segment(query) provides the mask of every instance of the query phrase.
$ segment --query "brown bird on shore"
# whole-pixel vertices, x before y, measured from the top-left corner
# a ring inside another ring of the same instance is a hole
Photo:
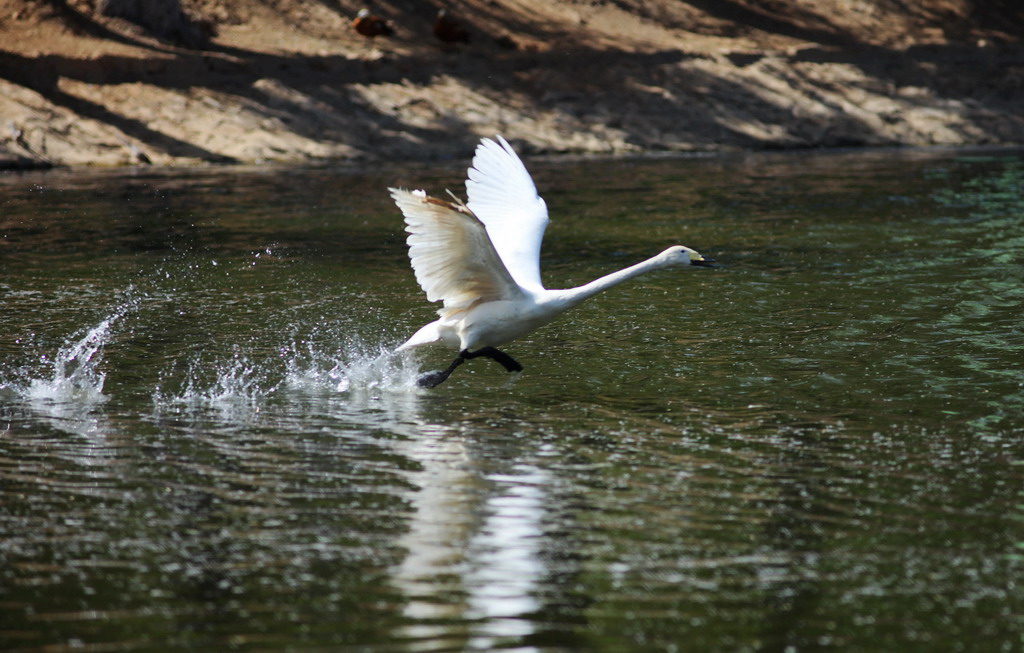
[[[463,27],[459,21],[449,16],[446,8],[441,8],[438,13],[433,28],[434,35],[442,42],[448,44],[452,44],[460,42],[468,43],[470,40],[470,33]]]
[[[378,36],[389,36],[393,35],[394,31],[389,21],[377,15],[371,14],[369,9],[363,8],[358,12],[356,17],[352,22],[352,26],[357,33],[366,37],[371,41]]]

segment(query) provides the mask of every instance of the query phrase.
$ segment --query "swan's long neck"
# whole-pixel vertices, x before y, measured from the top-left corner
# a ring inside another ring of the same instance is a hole
[[[563,310],[570,308],[591,297],[623,282],[656,269],[664,268],[668,263],[659,255],[634,265],[601,277],[584,285],[570,289],[551,291],[557,294],[557,301],[564,304]]]

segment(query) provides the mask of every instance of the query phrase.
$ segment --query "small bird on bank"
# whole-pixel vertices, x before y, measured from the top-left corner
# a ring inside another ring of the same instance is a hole
[[[507,141],[499,135],[495,140],[485,138],[478,144],[466,182],[468,202],[464,203],[452,194],[452,202],[431,197],[422,190],[387,189],[405,217],[411,263],[417,280],[431,302],[443,301],[438,320],[424,326],[396,350],[401,351],[428,345],[445,345],[458,348],[459,354],[447,369],[425,374],[417,380],[421,387],[436,387],[466,360],[481,357],[492,358],[510,372],[522,371],[522,365],[497,347],[530,333],[586,299],[627,280],[650,271],[672,267],[715,267],[712,260],[687,247],[675,245],[646,260],[573,289],[544,289],[540,278],[539,249],[549,220],[545,201],[538,195],[532,177]]]
[[[376,36],[391,36],[395,33],[389,21],[380,16],[372,14],[368,8],[363,8],[357,14],[355,18],[352,22],[352,26],[357,33],[368,38],[371,42]]]
[[[469,43],[470,39],[470,34],[462,25],[459,21],[449,15],[446,8],[441,8],[438,12],[433,27],[433,32],[437,39],[446,44],[455,44],[460,42]]]

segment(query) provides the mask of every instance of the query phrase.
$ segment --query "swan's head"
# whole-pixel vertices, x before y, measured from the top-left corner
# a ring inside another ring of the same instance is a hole
[[[703,256],[693,249],[683,246],[673,246],[662,252],[658,257],[662,259],[665,266],[690,266],[715,267],[714,260]]]

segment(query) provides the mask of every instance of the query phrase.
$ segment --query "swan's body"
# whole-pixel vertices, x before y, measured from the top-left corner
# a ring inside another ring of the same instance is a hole
[[[544,289],[540,279],[539,252],[548,217],[545,201],[538,195],[532,178],[509,144],[499,135],[496,141],[484,138],[477,148],[466,184],[468,202],[448,202],[427,196],[425,192],[388,189],[405,217],[411,263],[418,281],[430,301],[443,301],[439,319],[422,327],[397,350],[437,344],[455,347],[461,352],[448,369],[421,377],[420,385],[433,386],[443,382],[456,367],[469,358],[484,356],[496,359],[510,371],[522,370],[521,364],[495,348],[530,333],[586,299],[624,281],[653,270],[681,266],[710,266],[712,262],[688,247],[674,246],[647,260],[573,289]]]

